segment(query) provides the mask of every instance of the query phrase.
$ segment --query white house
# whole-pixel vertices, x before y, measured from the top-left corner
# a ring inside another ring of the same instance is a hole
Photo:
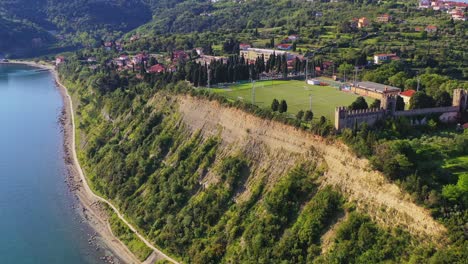
[[[397,60],[398,58],[399,57],[395,54],[375,54],[374,57],[374,63],[376,64],[380,64],[389,60]]]

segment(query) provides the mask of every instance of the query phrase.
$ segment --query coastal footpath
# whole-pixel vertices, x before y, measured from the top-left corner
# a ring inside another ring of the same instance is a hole
[[[55,67],[49,64],[38,63],[29,61],[9,61],[10,64],[21,64],[48,70],[51,72],[61,95],[63,99],[63,107],[61,121],[64,133],[64,144],[65,158],[71,189],[78,198],[82,207],[82,212],[84,218],[96,232],[102,240],[117,257],[125,263],[141,263],[135,255],[129,250],[127,246],[114,235],[112,231],[108,220],[109,216],[103,204],[105,204],[112,209],[121,221],[143,242],[154,252],[142,264],[151,264],[159,260],[166,260],[172,263],[178,264],[179,262],[168,256],[152,244],[142,235],[138,231],[133,225],[126,220],[124,215],[108,200],[94,193],[91,189],[77,157],[75,135],[75,123],[73,103],[72,99],[68,92],[66,86],[61,83]]]

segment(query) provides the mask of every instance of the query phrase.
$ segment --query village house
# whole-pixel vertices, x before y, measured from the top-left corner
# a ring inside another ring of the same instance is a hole
[[[204,54],[204,49],[200,47],[196,48],[195,49],[196,53],[200,56]]]
[[[431,1],[429,0],[421,0],[419,3],[419,9],[427,9],[431,7]]]
[[[358,19],[358,25],[357,23],[358,28],[364,28],[369,26],[370,24],[369,20],[366,17],[362,17]]]
[[[246,59],[250,61],[254,61],[259,57],[265,56],[264,57],[265,61],[267,61],[271,55],[275,54],[276,55],[285,55],[289,58],[288,59],[292,58],[292,55],[285,51],[269,49],[249,48],[246,50],[241,50],[240,52],[240,56],[242,56]]]
[[[425,29],[426,32],[429,33],[433,33],[437,32],[438,29],[437,26],[432,25],[428,25]]]
[[[294,41],[292,42],[299,40],[299,35],[295,34],[293,35],[291,35],[286,38],[290,41]]]
[[[395,54],[375,54],[374,57],[374,63],[377,64],[382,64],[380,63],[386,62],[392,60],[399,60],[400,58]]]
[[[466,18],[464,12],[460,10],[455,9],[451,11],[450,10],[450,14],[453,20],[458,21],[466,21]]]
[[[393,95],[398,95],[401,91],[401,89],[397,87],[387,86],[387,85],[371,82],[366,81],[364,82],[358,82],[354,85],[351,87],[351,91],[358,95],[370,97],[381,100],[384,96]]]
[[[423,28],[421,27],[415,27],[414,30],[416,32],[422,32],[423,30]]]
[[[392,17],[391,15],[387,14],[381,14],[383,15],[379,15],[376,19],[377,22],[382,23],[387,23],[391,21]]]
[[[113,45],[113,43],[109,41],[105,42],[103,43],[105,44],[103,44],[106,51],[110,51],[112,49]]]
[[[132,42],[136,41],[140,39],[140,35],[136,34],[137,35],[132,35],[130,39],[131,43]]]
[[[404,91],[399,94],[403,99],[406,105],[409,105],[411,97],[416,93],[416,91],[411,89],[409,90]]]
[[[55,61],[55,65],[57,66],[65,62],[65,57],[63,56],[57,56]]]
[[[166,70],[164,66],[160,64],[158,64],[151,66],[148,70],[147,72],[150,73],[162,73],[166,71]]]
[[[228,60],[226,57],[214,56],[205,55],[201,55],[200,57],[196,59],[197,64],[198,63],[210,65],[212,61],[222,61],[224,65],[225,64],[226,64]]]
[[[120,69],[124,68],[127,64],[126,61],[121,60],[118,58],[117,58],[112,61],[114,65],[115,65]]]
[[[123,51],[123,44],[121,42],[117,41],[115,43],[116,50],[119,51]]]
[[[89,57],[87,60],[88,63],[93,63],[97,61],[98,60],[94,57]]]
[[[291,44],[280,44],[276,46],[278,47],[277,48],[280,50],[291,50],[293,45]]]
[[[146,62],[149,58],[147,54],[143,53],[140,53],[136,55],[132,58],[132,63],[134,63],[136,65]]]
[[[188,55],[185,51],[181,50],[177,50],[172,53],[172,60],[174,61],[178,61],[182,59],[186,59],[188,56]]]
[[[118,60],[125,61],[129,60],[129,58],[127,54],[121,54],[118,58]]]
[[[240,43],[239,45],[239,49],[242,50],[246,50],[252,47],[250,46],[252,45],[245,43]]]
[[[433,1],[427,0],[420,0],[419,5],[419,9],[431,9],[435,11],[446,11],[451,15],[454,20],[465,20],[464,11],[468,6],[468,3],[458,1],[432,0]],[[461,14],[456,12],[458,10],[463,12]]]

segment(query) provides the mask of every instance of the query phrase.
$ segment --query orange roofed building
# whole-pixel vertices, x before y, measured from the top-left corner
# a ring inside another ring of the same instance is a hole
[[[409,104],[411,98],[416,92],[416,91],[411,89],[400,93],[400,95],[403,99],[405,103],[405,104]]]
[[[358,28],[364,28],[369,26],[370,25],[370,21],[365,17],[361,17],[360,19],[359,17],[358,24]]]

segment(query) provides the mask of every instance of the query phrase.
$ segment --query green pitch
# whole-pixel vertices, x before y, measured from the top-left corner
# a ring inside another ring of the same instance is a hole
[[[323,115],[329,119],[334,120],[334,111],[336,106],[348,106],[358,97],[354,94],[340,91],[336,87],[326,86],[317,86],[305,84],[305,81],[278,81],[260,81],[255,83],[255,103],[260,106],[269,108],[274,98],[280,100],[285,99],[288,105],[288,113],[295,115],[300,109],[305,111],[309,109],[309,95],[312,95],[312,109],[316,119]],[[210,89],[215,92],[225,95],[229,98],[235,100],[242,100],[248,102],[252,102],[252,83],[247,83],[231,86],[224,89]],[[374,100],[366,98],[369,105]]]

